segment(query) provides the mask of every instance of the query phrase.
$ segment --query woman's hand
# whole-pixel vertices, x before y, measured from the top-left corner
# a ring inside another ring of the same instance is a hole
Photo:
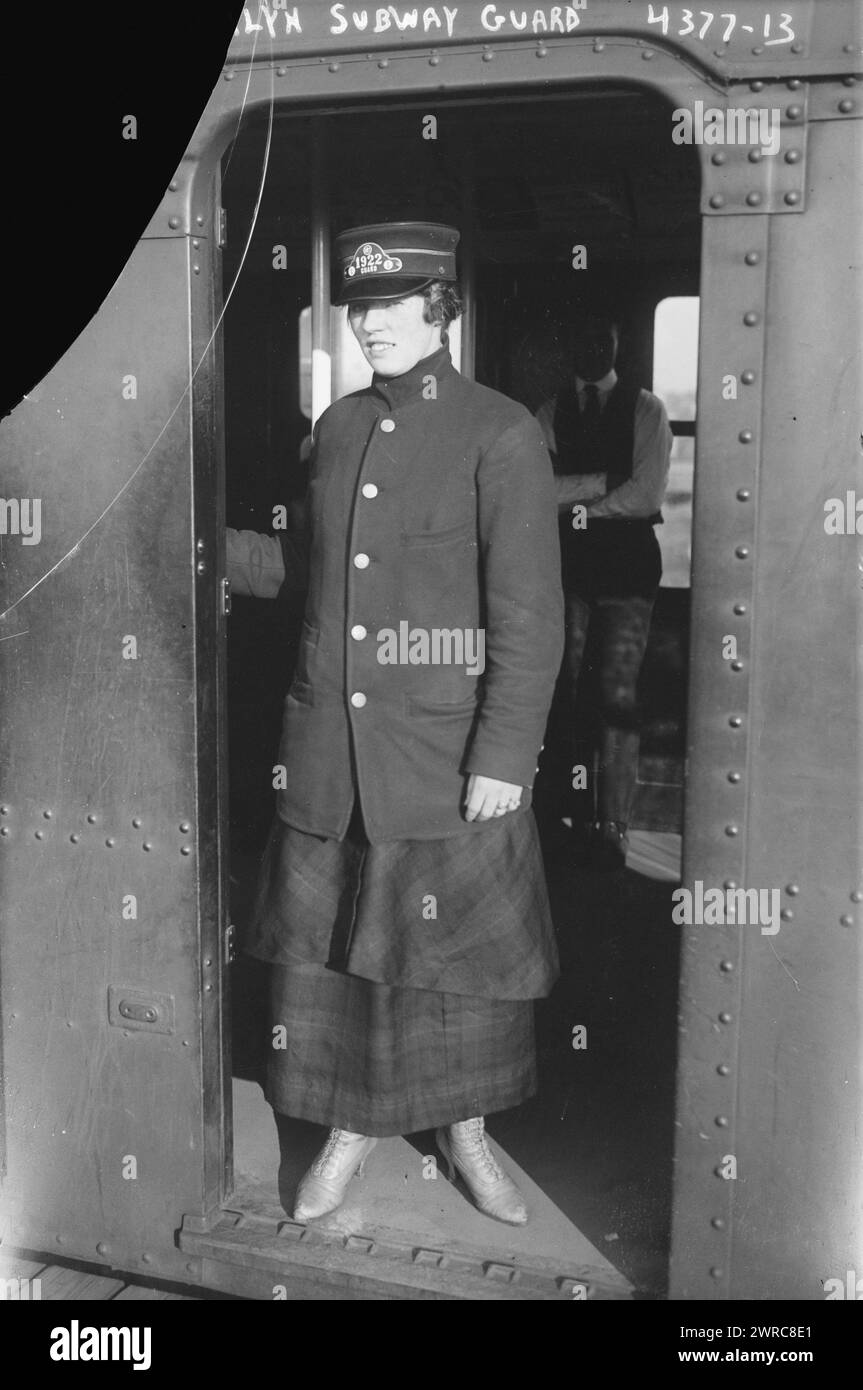
[[[520,804],[523,788],[519,785],[471,773],[468,779],[466,796],[465,817],[467,821],[484,821],[494,818],[499,818],[510,811],[516,810]]]

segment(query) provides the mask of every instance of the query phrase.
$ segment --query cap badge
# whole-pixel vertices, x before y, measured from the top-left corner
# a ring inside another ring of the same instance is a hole
[[[349,279],[357,276],[378,275],[384,273],[396,273],[402,269],[402,260],[385,252],[378,243],[368,242],[359,246],[345,270],[345,274]]]

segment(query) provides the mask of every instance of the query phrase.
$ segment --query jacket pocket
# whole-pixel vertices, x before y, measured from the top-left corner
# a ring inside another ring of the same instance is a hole
[[[471,538],[475,539],[475,522],[472,519],[442,530],[411,533],[403,533],[403,544],[407,547],[428,546],[444,544],[453,541]]]
[[[475,694],[455,702],[431,700],[424,697],[412,695],[405,695],[406,714],[414,718],[470,718],[479,709],[481,702]]]

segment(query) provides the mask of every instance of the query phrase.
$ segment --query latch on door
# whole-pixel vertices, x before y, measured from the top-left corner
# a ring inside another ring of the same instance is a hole
[[[174,1033],[174,996],[147,991],[111,986],[108,993],[109,1022],[112,1026],[168,1034]]]

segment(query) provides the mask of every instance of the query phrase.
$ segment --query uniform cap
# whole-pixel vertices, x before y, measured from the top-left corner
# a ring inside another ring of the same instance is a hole
[[[339,271],[339,285],[333,297],[334,303],[344,304],[361,299],[395,299],[420,292],[434,281],[455,282],[457,278],[455,250],[460,234],[457,229],[441,224],[426,222],[392,222],[345,229],[336,236],[334,248]]]

